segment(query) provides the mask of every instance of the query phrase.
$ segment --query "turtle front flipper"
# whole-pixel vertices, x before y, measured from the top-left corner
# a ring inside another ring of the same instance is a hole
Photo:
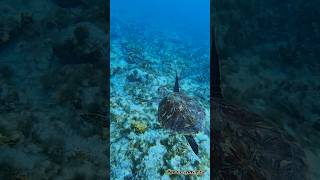
[[[198,154],[198,145],[194,139],[192,135],[185,135],[186,138],[192,149],[197,156]]]

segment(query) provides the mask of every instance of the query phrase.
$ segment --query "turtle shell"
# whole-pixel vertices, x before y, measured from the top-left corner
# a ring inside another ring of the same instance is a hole
[[[164,128],[169,129],[182,134],[195,134],[202,130],[203,128],[205,116],[205,111],[197,101],[190,97],[182,93],[178,92],[173,92],[162,99],[159,105],[158,110],[158,119],[160,123]]]
[[[216,114],[215,125],[213,129],[216,138],[213,142],[216,155],[213,157],[220,157],[214,162],[218,163],[215,166],[217,171],[215,176],[217,180],[228,179],[265,180],[306,180],[307,165],[304,163],[305,155],[301,147],[297,144],[293,138],[288,135],[285,131],[277,127],[277,125],[270,122],[258,115],[250,112],[239,106],[232,105],[222,101],[214,101],[213,106],[214,114]]]

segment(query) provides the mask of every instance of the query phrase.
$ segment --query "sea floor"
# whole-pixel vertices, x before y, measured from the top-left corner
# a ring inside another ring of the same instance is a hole
[[[105,10],[100,8],[102,1],[90,4],[66,3],[56,0],[27,0],[1,0],[0,5],[0,150],[0,179],[74,179],[78,178],[91,179],[104,179],[107,174],[107,144],[105,118],[97,118],[96,114],[105,115],[106,104],[104,98],[105,87],[100,86],[105,82],[104,70],[102,64],[107,59],[106,50],[97,50],[97,56],[93,56],[93,62],[87,62],[81,52],[92,52],[92,47],[106,46],[107,33],[105,29],[105,23],[101,13]],[[88,37],[82,39],[77,36],[79,32]],[[77,41],[83,40],[81,47]],[[70,46],[65,46],[68,42]]]
[[[171,176],[165,173],[167,169],[184,171],[191,170],[202,170],[206,172],[201,176],[193,176],[190,178],[202,179],[209,179],[210,175],[210,150],[209,127],[210,123],[209,112],[210,107],[209,100],[209,45],[203,45],[200,46],[180,37],[179,34],[167,33],[162,31],[155,26],[124,22],[124,20],[115,18],[111,18],[110,46],[111,76],[110,92],[111,100],[111,104],[110,108],[111,112],[110,126],[111,156],[111,179],[169,179],[173,177],[180,179],[187,179],[191,177],[184,176]],[[180,87],[185,93],[201,102],[206,110],[206,115],[205,130],[194,137],[199,146],[199,158],[194,154],[183,135],[179,134],[163,129],[157,120],[157,114],[158,104],[161,98],[157,91],[159,87],[164,86],[171,90],[174,86],[176,71],[180,76]]]

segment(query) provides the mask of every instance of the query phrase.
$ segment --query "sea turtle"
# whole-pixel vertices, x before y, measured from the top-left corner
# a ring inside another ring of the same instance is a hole
[[[302,180],[307,179],[307,168],[304,162],[305,155],[303,149],[295,142],[294,138],[289,136],[287,132],[268,120],[239,106],[234,105],[226,102],[222,95],[220,83],[220,63],[215,43],[213,38],[212,42],[213,66],[213,72],[212,85],[213,83],[212,115],[214,120],[211,127],[214,136],[212,149],[213,163],[214,179],[221,180],[238,180]]]
[[[202,131],[204,124],[206,114],[204,108],[193,98],[183,93],[179,90],[179,79],[177,73],[176,74],[175,85],[172,93],[167,93],[163,88],[159,88],[160,93],[163,97],[159,104],[158,111],[158,120],[162,126],[165,128],[184,135],[191,147],[194,153],[198,156],[198,146],[196,142],[193,137],[193,135],[198,133],[198,132]]]

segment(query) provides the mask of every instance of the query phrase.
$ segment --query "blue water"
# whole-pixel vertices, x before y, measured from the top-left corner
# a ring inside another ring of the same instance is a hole
[[[209,55],[210,47],[210,1],[208,0],[198,2],[189,0],[185,1],[179,0],[174,1],[164,0],[147,1],[111,0],[110,39],[111,84],[110,89],[111,100],[110,109],[111,113],[110,136],[111,145],[110,149],[111,179],[169,179],[170,175],[165,172],[170,169],[183,171],[192,170],[204,170],[204,174],[199,176],[200,179],[208,179],[210,166],[209,111],[210,73],[209,69],[210,61]],[[184,137],[180,134],[164,129],[159,123],[157,119],[158,104],[161,98],[158,93],[158,87],[166,87],[169,91],[173,90],[176,71],[180,78],[180,89],[200,103],[206,109],[205,129],[194,137],[199,146],[199,156],[195,155]]]
[[[210,35],[210,0],[205,0],[196,2],[191,0],[176,0],[172,1],[168,0],[162,0],[164,1],[156,0],[151,1],[145,0],[137,0],[133,1],[123,0],[114,1],[116,0],[111,0],[110,4],[111,12],[111,21],[113,21],[117,18],[124,20],[129,24],[132,22],[137,22],[143,25],[151,25],[156,26],[163,32],[173,33],[177,33],[187,39],[190,39],[204,43],[208,43]]]

